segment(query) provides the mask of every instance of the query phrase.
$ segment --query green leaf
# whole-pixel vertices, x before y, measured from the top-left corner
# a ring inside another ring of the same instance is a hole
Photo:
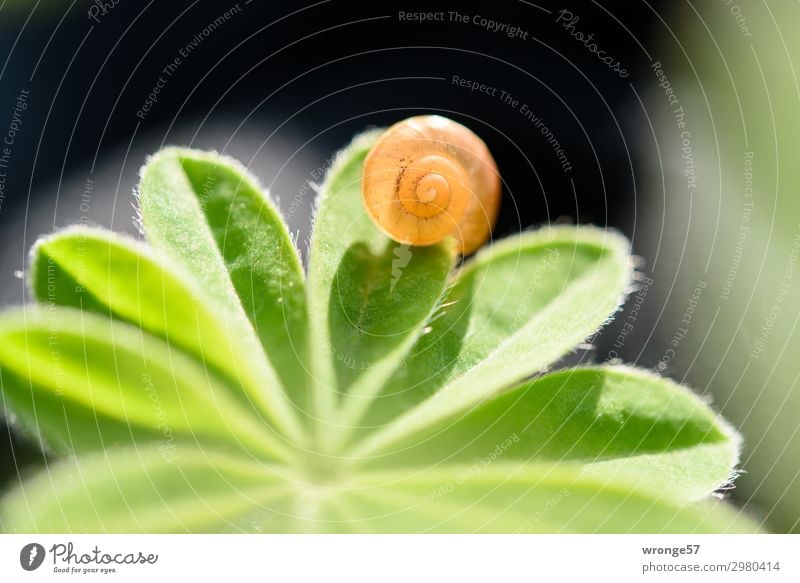
[[[32,250],[30,287],[39,302],[50,305],[70,306],[126,320],[182,348],[202,361],[211,363],[232,373],[228,355],[221,357],[215,349],[224,331],[220,316],[195,282],[179,275],[179,268],[146,246],[126,237],[121,237],[105,230],[79,227],[65,230],[39,240]]]
[[[445,243],[423,248],[404,245],[394,242],[376,227],[364,208],[361,190],[361,173],[364,159],[378,133],[368,133],[359,137],[337,158],[321,188],[311,245],[309,272],[309,300],[314,342],[315,379],[318,390],[317,398],[321,420],[330,422],[339,395],[347,396],[349,409],[340,422],[346,429],[348,416],[358,416],[393,371],[405,365],[404,357],[440,300],[455,256],[452,247]]]
[[[0,320],[0,386],[4,408],[13,412],[15,421],[41,444],[60,452],[81,451],[146,440],[160,439],[165,450],[173,449],[178,441],[185,443],[225,444],[234,449],[245,449],[283,460],[288,456],[287,447],[251,406],[201,365],[167,343],[140,330],[104,317],[73,309],[54,306],[6,313]]]
[[[151,443],[137,448],[116,448],[77,458],[68,458],[30,479],[0,500],[0,527],[6,532],[304,532],[431,532],[456,533],[481,532],[520,533],[758,533],[758,525],[718,501],[686,505],[667,494],[658,494],[635,488],[624,481],[587,475],[571,464],[517,464],[498,461],[490,466],[451,465],[418,472],[368,472],[334,489],[299,483],[287,470],[230,454],[184,447],[174,459],[165,459]]]
[[[594,228],[550,228],[506,240],[482,251],[453,274],[455,255],[450,243],[421,248],[398,245],[376,228],[364,209],[360,184],[363,160],[378,134],[368,132],[340,154],[322,186],[310,252],[308,286],[283,221],[256,182],[236,163],[219,155],[172,148],[158,154],[144,167],[140,191],[142,222],[153,248],[95,229],[73,229],[41,241],[34,250],[30,284],[41,306],[0,315],[0,391],[11,420],[45,447],[78,455],[54,463],[0,501],[0,528],[16,532],[756,532],[758,527],[719,503],[690,503],[727,483],[738,458],[739,437],[692,392],[653,374],[622,367],[588,367],[541,375],[603,325],[628,290],[632,276],[627,240]]]
[[[738,458],[739,438],[708,406],[688,390],[668,380],[640,370],[621,367],[602,367],[566,370],[541,377],[486,401],[463,415],[431,428],[426,434],[416,434],[408,442],[372,460],[381,467],[414,466],[423,467],[444,462],[486,465],[499,458],[518,461],[570,461],[585,464],[584,474],[625,476],[629,483],[654,491],[671,491],[675,497],[696,499],[707,495],[728,482]]]
[[[247,387],[246,397],[257,402],[260,398],[262,380],[257,370],[246,357],[247,352],[236,335],[226,328],[233,321],[225,317],[193,279],[183,275],[179,267],[147,246],[105,230],[78,227],[65,230],[38,241],[32,251],[30,287],[39,302],[49,305],[71,306],[126,320],[186,351],[231,379],[232,384]]]
[[[260,522],[277,510],[288,487],[284,471],[244,457],[182,446],[173,458],[165,458],[154,445],[146,443],[135,448],[114,448],[75,458],[66,458],[31,478],[0,500],[0,526],[6,533],[162,533],[240,531],[255,531]],[[253,519],[237,522],[237,518],[250,515]]]
[[[262,342],[263,350],[250,347],[254,360],[264,360],[260,373],[274,422],[297,440],[301,434],[295,412],[279,389],[281,385],[302,412],[307,410],[308,380],[305,368],[308,358],[308,327],[304,279],[299,257],[281,217],[256,182],[238,162],[216,154],[169,147],[153,156],[143,169],[139,192],[141,221],[149,242],[181,264],[232,319],[248,317],[252,326],[242,320],[236,333],[246,343]]]
[[[440,247],[410,247],[388,242],[383,253],[374,254],[366,244],[354,243],[342,258],[332,285],[329,312],[329,327],[332,345],[336,360],[337,385],[347,394],[352,394],[353,385],[374,369],[387,376],[399,366],[405,366],[404,362],[392,362],[389,357],[402,357],[419,330],[430,315],[442,293],[452,264],[452,257]]]
[[[586,475],[570,464],[519,464],[500,461],[487,466],[444,466],[415,473],[389,472],[359,476],[359,485],[344,493],[348,519],[330,525],[333,531],[396,533],[420,532],[434,533],[753,533],[759,530],[757,525],[721,503],[685,504],[664,493],[655,493],[632,487],[625,481]]]
[[[619,235],[591,228],[561,228],[546,229],[505,240],[482,252],[464,268],[446,305],[454,302],[455,320],[445,318],[431,325],[432,333],[423,336],[407,368],[392,379],[367,424],[374,426],[387,421],[402,411],[408,411],[370,436],[356,450],[356,455],[367,455],[469,409],[502,390],[546,368],[596,331],[618,307],[631,281],[632,274],[627,241]]]

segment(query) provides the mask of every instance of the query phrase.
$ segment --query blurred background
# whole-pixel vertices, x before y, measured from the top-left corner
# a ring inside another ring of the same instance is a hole
[[[240,159],[270,188],[302,245],[309,233],[314,191],[333,155],[357,132],[421,113],[441,113],[468,125],[489,144],[504,179],[504,197],[496,237],[552,222],[593,223],[618,229],[631,238],[643,280],[615,321],[596,338],[588,359],[634,362],[692,386],[745,435],[741,475],[727,497],[777,532],[800,531],[800,328],[800,163],[800,83],[794,63],[800,59],[800,4],[788,1],[680,3],[649,1],[624,3],[507,1],[487,4],[387,2],[359,6],[339,0],[315,2],[259,1],[3,0],[0,13],[0,307],[29,301],[23,282],[28,250],[38,236],[73,223],[101,225],[138,236],[133,221],[137,173],[148,155],[166,143],[223,151]],[[41,461],[41,455],[0,424],[0,483],[4,488]]]

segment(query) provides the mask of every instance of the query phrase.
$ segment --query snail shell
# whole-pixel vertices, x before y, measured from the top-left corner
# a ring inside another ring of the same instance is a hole
[[[501,187],[497,166],[484,142],[468,128],[444,117],[432,115],[412,117],[390,127],[378,140],[368,155],[363,168],[362,185],[365,207],[373,220],[387,235],[398,242],[415,245],[433,245],[450,235],[456,239],[460,254],[468,255],[480,247],[488,238],[494,225],[499,208]]]

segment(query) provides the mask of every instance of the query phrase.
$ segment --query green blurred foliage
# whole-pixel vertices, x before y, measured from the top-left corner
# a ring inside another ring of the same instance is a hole
[[[651,152],[647,219],[640,225],[649,245],[648,256],[657,258],[651,268],[661,293],[670,295],[662,340],[667,345],[695,290],[706,283],[691,322],[691,334],[681,341],[667,372],[674,378],[685,372],[691,384],[708,387],[722,413],[744,434],[743,475],[737,482],[736,498],[766,517],[774,531],[800,531],[800,432],[797,427],[800,398],[798,355],[800,348],[800,266],[797,261],[800,250],[800,85],[796,68],[800,55],[800,4],[786,0],[767,3],[717,2],[675,5],[675,12],[661,28],[662,42],[652,53],[666,77],[659,77],[655,64],[651,73],[646,107],[656,129],[642,143]],[[674,93],[671,104],[665,81]]]

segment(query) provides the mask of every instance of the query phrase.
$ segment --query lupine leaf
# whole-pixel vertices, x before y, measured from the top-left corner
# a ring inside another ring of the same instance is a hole
[[[42,240],[34,250],[31,286],[41,306],[0,315],[0,392],[11,421],[49,451],[68,454],[0,500],[0,529],[18,532],[757,532],[758,526],[718,502],[689,503],[728,481],[738,457],[739,437],[694,394],[664,378],[624,367],[588,367],[546,374],[559,359],[597,331],[618,306],[632,280],[628,243],[618,235],[586,227],[550,228],[508,239],[481,252],[451,274],[455,256],[450,241],[422,249],[396,244],[372,224],[363,206],[360,181],[363,161],[377,133],[359,136],[338,158],[322,186],[311,243],[308,286],[282,219],[256,182],[240,165],[220,155],[170,148],[154,156],[144,169],[140,188],[141,218],[150,246],[91,229],[74,229]]]
[[[281,217],[255,181],[237,161],[215,154],[169,147],[151,158],[143,169],[139,190],[141,221],[149,242],[181,264],[223,308],[242,319],[237,333],[245,344],[254,344],[260,340],[267,352],[250,345],[248,349],[259,362],[264,394],[273,421],[298,440],[301,436],[295,413],[282,394],[281,385],[303,412],[306,408],[308,386],[305,365],[307,358],[307,318],[303,275],[298,256]]]
[[[321,189],[311,244],[309,267],[309,299],[315,351],[314,362],[319,405],[322,411],[332,411],[341,395],[348,394],[355,414],[359,413],[393,371],[405,365],[403,359],[440,299],[454,256],[452,246],[447,243],[421,248],[397,244],[376,227],[365,210],[361,190],[361,170],[364,158],[377,135],[370,133],[358,137],[339,157],[329,172]]]
[[[654,491],[671,491],[675,497],[694,499],[707,495],[727,482],[738,459],[739,438],[709,407],[688,390],[668,380],[624,366],[570,369],[537,378],[487,401],[465,414],[434,427],[425,434],[415,434],[409,442],[374,459],[372,463],[387,467],[432,465],[442,463],[488,464],[495,460],[575,462],[585,465],[584,472],[600,475],[621,474],[631,482]]]
[[[752,533],[760,530],[755,523],[719,502],[685,504],[666,493],[633,487],[625,481],[583,474],[580,467],[565,464],[544,464],[497,461],[490,465],[444,465],[415,473],[395,471],[359,476],[359,486],[343,494],[347,499],[348,521],[331,524],[332,531],[346,530],[356,532],[496,533]]]
[[[228,445],[232,448],[253,450],[269,457],[286,457],[287,447],[251,406],[200,364],[163,341],[136,328],[90,313],[63,307],[52,307],[7,312],[0,320],[0,385],[3,407],[12,411],[16,422],[40,443],[59,452],[77,452],[110,446],[116,443],[159,439],[168,450],[178,441]]]
[[[175,264],[145,245],[102,229],[71,228],[40,240],[32,250],[30,288],[42,304],[70,306],[128,321],[184,350],[202,362],[225,374],[235,386],[247,387],[245,396],[258,402],[262,380],[258,374],[259,367],[252,365],[240,338],[228,331],[228,326],[235,325],[235,318],[230,318],[212,301],[207,297],[196,281],[182,274],[182,270]]]
[[[404,405],[421,401],[396,420],[366,438],[358,453],[370,453],[465,411],[512,385],[547,367],[597,330],[618,307],[631,281],[631,270],[627,244],[620,236],[590,228],[555,228],[510,238],[478,255],[461,273],[456,285],[459,319],[468,318],[468,325],[459,325],[446,320],[438,326],[441,332],[422,339],[423,346],[415,353],[422,362],[411,361],[408,370],[419,370],[389,385],[388,394],[397,396],[386,404],[378,400],[379,422],[388,419]],[[431,378],[414,378],[426,374]]]
[[[167,458],[150,442],[133,447],[114,448],[79,457],[68,457],[51,466],[49,470],[24,481],[21,487],[0,500],[0,528],[9,533],[163,533],[239,531],[255,531],[255,519],[236,522],[242,516],[268,516],[286,494],[288,483],[281,470],[245,457],[182,446],[172,458]]]

